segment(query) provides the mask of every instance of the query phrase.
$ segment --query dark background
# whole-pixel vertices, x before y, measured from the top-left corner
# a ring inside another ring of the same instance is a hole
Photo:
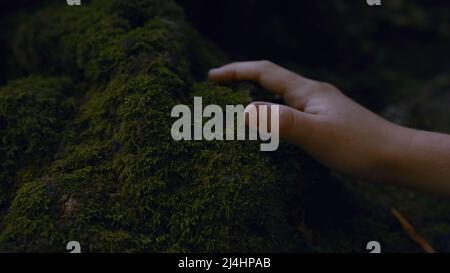
[[[223,48],[234,60],[257,59],[269,59],[292,68],[310,77],[333,82],[367,106],[379,111],[391,103],[403,100],[405,95],[409,96],[420,91],[421,86],[439,74],[448,72],[450,65],[450,27],[450,2],[434,0],[383,1],[380,7],[369,7],[365,0],[343,1],[264,1],[256,0],[238,1],[178,0],[184,7],[189,18],[197,28]]]
[[[281,0],[277,1],[259,0],[177,0],[184,8],[189,21],[204,35],[225,51],[230,60],[268,59],[295,70],[309,77],[333,83],[357,100],[373,110],[380,112],[391,104],[400,102],[412,96],[418,96],[427,83],[440,75],[450,72],[450,2],[443,0],[406,0],[382,1],[382,6],[368,6],[365,0],[341,1],[299,1]],[[37,8],[45,2],[53,2],[59,5],[66,5],[64,0],[47,0],[41,1],[18,0],[14,1],[1,1],[0,6],[1,22],[0,41],[0,83],[3,83],[11,72],[7,63],[9,53],[7,43],[12,31],[10,27],[15,21],[20,20],[21,13]]]

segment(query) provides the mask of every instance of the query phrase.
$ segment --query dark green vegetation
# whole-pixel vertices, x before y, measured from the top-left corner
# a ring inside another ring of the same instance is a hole
[[[216,54],[183,20],[182,13],[173,3],[166,1],[153,1],[148,5],[140,1],[95,1],[92,5],[75,9],[64,7],[42,9],[19,26],[13,45],[16,60],[27,73],[41,75],[14,81],[2,88],[0,95],[2,126],[1,152],[8,157],[2,159],[2,211],[0,243],[2,251],[64,251],[67,240],[78,240],[86,251],[181,251],[282,250],[295,249],[297,245],[290,243],[297,234],[288,219],[289,211],[281,191],[291,192],[300,173],[295,169],[289,170],[290,177],[285,181],[283,165],[274,165],[274,159],[260,153],[257,143],[227,142],[216,143],[200,142],[174,142],[170,134],[172,106],[181,103],[189,103],[194,94],[204,96],[205,103],[244,104],[250,101],[249,93],[197,82],[195,73],[202,65],[211,66]]]
[[[227,104],[247,104],[251,98],[248,91],[241,87],[220,87],[204,81],[206,69],[226,62],[223,54],[208,42],[187,23],[182,10],[170,0],[94,0],[80,7],[70,8],[58,1],[29,14],[13,24],[15,29],[7,39],[12,56],[8,74],[12,78],[0,90],[0,251],[64,251],[67,241],[76,240],[81,243],[83,251],[163,251],[314,251],[365,251],[365,244],[372,240],[382,241],[384,251],[421,251],[411,243],[389,213],[390,206],[401,204],[407,215],[414,215],[431,242],[446,241],[441,238],[450,232],[447,203],[435,209],[436,200],[395,189],[343,182],[344,178],[334,176],[297,149],[284,143],[276,153],[261,153],[257,142],[174,142],[169,133],[174,119],[170,118],[171,107],[179,103],[190,104],[194,95],[202,95],[204,103]],[[445,246],[434,245],[439,250],[446,250]]]

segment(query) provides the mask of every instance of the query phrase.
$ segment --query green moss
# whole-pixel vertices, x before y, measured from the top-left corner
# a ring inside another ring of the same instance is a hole
[[[43,9],[20,25],[13,43],[13,48],[15,55],[15,60],[25,71],[52,74],[67,74],[72,76],[80,74],[80,67],[88,66],[87,72],[95,74],[87,76],[98,76],[92,70],[98,70],[101,68],[89,68],[96,65],[89,62],[95,60],[101,62],[104,71],[114,64],[114,55],[106,59],[98,55],[100,49],[109,44],[119,36],[124,34],[130,28],[128,22],[116,17],[84,7],[75,9],[49,8]]]
[[[157,251],[165,252],[244,251],[364,251],[367,240],[385,240],[393,250],[392,244],[404,244],[407,239],[398,227],[393,233],[388,210],[383,207],[378,211],[380,200],[369,202],[356,197],[360,192],[332,177],[329,172],[299,150],[283,143],[275,153],[261,153],[257,142],[202,141],[178,142],[172,140],[170,130],[174,119],[170,117],[171,108],[179,103],[191,105],[193,96],[202,96],[204,104],[247,104],[251,99],[249,92],[223,87],[204,81],[206,69],[223,62],[224,56],[188,25],[178,7],[171,1],[116,1],[96,0],[79,8],[51,7],[40,10],[18,26],[13,45],[15,62],[24,71],[38,75],[14,81],[0,89],[1,174],[0,251],[65,251],[67,241],[76,240],[81,243],[83,251],[116,252]],[[438,229],[444,233],[446,224]],[[407,244],[406,250],[415,249]]]
[[[0,155],[0,179],[1,183],[0,192],[0,205],[8,201],[8,194],[16,188],[14,176],[16,172],[22,169],[21,176],[26,176],[35,173],[40,173],[39,169],[51,162],[61,140],[67,119],[72,115],[72,101],[66,97],[70,96],[69,81],[64,79],[44,78],[34,76],[12,82],[0,89]]]
[[[135,27],[143,25],[150,19],[155,17],[166,18],[170,20],[179,20],[183,19],[184,15],[181,8],[173,3],[172,1],[158,0],[147,1],[137,0],[119,1],[121,0],[94,0],[92,4],[94,8],[106,11],[107,13],[116,15],[129,21],[131,25]]]
[[[141,1],[133,1],[125,5],[133,11],[123,13],[116,2],[100,11],[87,7],[75,12],[59,9],[50,9],[40,12],[22,25],[18,33],[16,52],[19,59],[33,61],[24,63],[23,68],[35,73],[45,66],[44,74],[66,74],[83,81],[83,89],[76,87],[76,114],[65,130],[76,133],[76,137],[58,139],[62,150],[43,174],[30,176],[22,183],[2,224],[3,229],[0,235],[0,247],[9,251],[30,250],[64,251],[64,240],[79,240],[85,251],[270,251],[293,249],[290,241],[297,235],[287,219],[289,212],[281,194],[284,188],[291,187],[292,183],[281,183],[283,174],[271,157],[260,153],[258,144],[249,142],[174,142],[169,133],[174,119],[170,117],[171,108],[178,103],[190,103],[194,95],[204,96],[205,103],[228,104],[247,104],[250,100],[249,94],[206,83],[196,83],[195,79],[199,74],[197,63],[211,62],[216,54],[206,43],[198,41],[199,37],[178,17],[173,20],[161,18],[172,13],[161,10],[173,3],[164,1],[163,7],[157,5],[162,1],[149,1],[145,9],[141,9]],[[136,11],[146,21],[137,23],[128,16]],[[52,48],[55,54],[42,54],[43,48]],[[190,50],[195,46],[205,45],[205,49]],[[25,223],[35,223],[28,230]],[[39,201],[42,206],[35,208],[34,203]],[[201,56],[202,51],[212,52]],[[66,101],[58,101],[60,106]]]
[[[16,250],[39,252],[52,250],[52,245],[64,242],[58,237],[58,233],[55,227],[54,219],[52,216],[53,212],[57,207],[51,198],[52,194],[50,190],[51,185],[49,180],[42,179],[41,181],[32,182],[23,184],[17,192],[12,205],[7,216],[4,220],[7,223],[4,228],[0,239],[0,243],[3,251],[12,251]],[[21,230],[20,235],[16,230]],[[9,241],[4,239],[9,237]]]

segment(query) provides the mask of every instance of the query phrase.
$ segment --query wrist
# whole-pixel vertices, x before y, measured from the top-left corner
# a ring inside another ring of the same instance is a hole
[[[411,154],[414,140],[416,138],[417,130],[412,129],[405,127],[387,121],[383,129],[383,137],[379,140],[380,147],[375,152],[374,159],[375,165],[373,169],[373,178],[378,181],[383,182],[398,182],[398,174],[401,173]]]
[[[384,124],[380,126],[378,139],[376,147],[373,151],[372,157],[372,167],[370,169],[369,179],[382,182],[393,182],[398,175],[398,171],[405,160],[406,156],[406,150],[409,150],[413,136],[411,129],[383,120]]]

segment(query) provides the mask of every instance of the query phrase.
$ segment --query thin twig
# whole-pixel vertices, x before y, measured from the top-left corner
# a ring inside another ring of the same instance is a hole
[[[391,212],[401,225],[410,238],[416,243],[421,246],[425,253],[436,253],[432,246],[420,235],[417,233],[415,229],[409,222],[399,211],[394,208],[392,208]]]

